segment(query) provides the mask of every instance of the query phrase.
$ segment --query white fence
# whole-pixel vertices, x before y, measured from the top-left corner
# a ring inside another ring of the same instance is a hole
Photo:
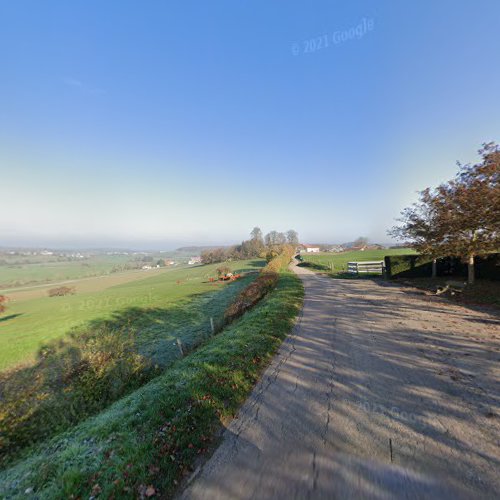
[[[385,270],[385,265],[384,261],[366,261],[362,262],[348,262],[348,272],[354,274],[364,273],[377,274],[384,274]]]

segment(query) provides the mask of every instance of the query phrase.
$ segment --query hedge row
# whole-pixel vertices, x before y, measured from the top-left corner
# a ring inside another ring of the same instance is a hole
[[[396,255],[384,257],[387,277],[392,279],[399,278],[430,277],[432,274],[432,260],[428,257],[416,255]],[[475,260],[475,267],[476,277],[481,279],[500,280],[500,252],[483,257],[477,257]],[[467,264],[457,257],[446,257],[437,259],[437,276],[444,276],[467,277]]]
[[[293,247],[286,245],[281,249],[281,253],[271,259],[266,266],[262,269],[258,278],[256,279],[242,291],[226,310],[224,318],[226,324],[231,322],[241,316],[255,305],[277,285],[279,278],[279,273],[286,270],[295,252]]]

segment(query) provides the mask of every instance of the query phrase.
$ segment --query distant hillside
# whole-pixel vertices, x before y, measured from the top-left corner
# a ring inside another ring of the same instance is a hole
[[[181,247],[176,249],[176,252],[180,252],[185,253],[187,252],[197,254],[201,253],[204,250],[206,250],[223,247],[223,245],[216,246],[212,245],[210,246],[191,246]]]

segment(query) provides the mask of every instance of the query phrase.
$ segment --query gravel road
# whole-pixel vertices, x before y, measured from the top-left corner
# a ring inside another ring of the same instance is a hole
[[[293,267],[304,282],[306,294],[301,318],[248,400],[225,431],[222,442],[211,458],[195,473],[182,495],[183,499],[365,498],[498,498],[500,490],[500,321],[498,316],[449,303],[445,299],[426,295],[415,290],[372,280],[337,280],[313,274],[306,269]]]

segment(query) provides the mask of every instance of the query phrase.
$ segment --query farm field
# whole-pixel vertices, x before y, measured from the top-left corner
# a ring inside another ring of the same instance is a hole
[[[97,276],[110,273],[115,266],[120,266],[130,261],[130,256],[120,255],[98,255],[87,259],[77,260],[67,260],[63,261],[51,260],[33,263],[4,264],[0,265],[0,290],[15,287],[19,287],[31,284],[47,283],[80,278]]]
[[[17,254],[13,255],[0,251],[0,292],[21,287],[32,286],[84,278],[98,277],[122,272],[139,270],[145,264],[154,264],[160,259],[174,260],[177,266],[187,264],[190,257],[196,254],[196,248],[193,252],[182,250],[163,252],[141,253],[116,253],[112,254],[100,253],[85,255],[80,258],[71,258],[55,255],[51,256],[35,255],[26,256]]]
[[[76,290],[76,294],[62,297],[48,297],[41,289],[14,293],[6,311],[0,317],[0,370],[19,364],[33,361],[41,346],[50,341],[64,337],[70,330],[98,324],[104,321],[122,321],[134,312],[132,322],[145,330],[140,337],[143,349],[156,349],[150,345],[161,330],[163,337],[173,336],[194,335],[202,322],[205,329],[209,323],[208,313],[220,318],[231,297],[251,278],[246,278],[233,284],[208,282],[209,276],[215,276],[218,264],[188,268],[170,268],[163,270],[154,270],[140,273],[134,272],[72,283]],[[233,262],[231,267],[236,270],[246,271],[262,267],[265,262],[258,260]],[[227,289],[221,294],[209,293],[222,288]],[[164,351],[159,357],[170,356]]]
[[[28,285],[23,287],[11,288],[0,290],[4,295],[8,296],[10,302],[16,302],[38,298],[45,297],[50,289],[55,287],[62,286],[74,287],[78,293],[85,292],[95,292],[104,290],[111,287],[133,281],[142,280],[167,272],[181,269],[181,267],[166,267],[162,268],[154,268],[150,270],[130,270],[121,272],[89,277],[66,280],[59,282],[52,282],[41,284]]]
[[[355,277],[347,273],[348,266],[348,262],[355,261],[372,261],[383,260],[386,255],[399,255],[412,254],[416,253],[413,249],[407,248],[398,248],[396,249],[366,250],[367,251],[350,251],[338,253],[301,254],[304,261],[303,266],[317,272],[327,273],[333,277]]]

